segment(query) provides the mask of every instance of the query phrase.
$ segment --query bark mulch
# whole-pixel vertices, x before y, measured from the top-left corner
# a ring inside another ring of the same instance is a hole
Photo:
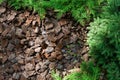
[[[51,76],[51,71],[54,70],[62,76],[64,76],[71,72],[75,70],[79,70],[81,61],[88,61],[88,48],[85,42],[86,42],[86,35],[87,31],[85,27],[82,27],[71,20],[73,19],[63,18],[59,19],[59,20],[54,17],[53,13],[52,13],[48,11],[48,16],[50,13],[50,16],[45,18],[46,19],[40,20],[40,19],[39,15],[31,11],[25,10],[23,10],[17,11],[3,4],[3,5],[0,6],[0,80],[53,80]]]

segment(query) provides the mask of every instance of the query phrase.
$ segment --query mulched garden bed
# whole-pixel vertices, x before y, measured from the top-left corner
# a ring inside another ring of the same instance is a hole
[[[54,70],[62,76],[64,76],[74,70],[79,70],[81,61],[88,61],[88,53],[87,55],[88,50],[89,50],[87,45],[86,44],[86,34],[87,32],[86,27],[83,27],[77,24],[70,18],[62,18],[59,20],[54,17],[53,13],[52,13],[48,11],[48,15],[51,15],[42,20],[40,19],[39,15],[31,11],[23,10],[17,11],[11,8],[5,4],[0,5],[0,80],[53,80],[51,76],[51,71]]]

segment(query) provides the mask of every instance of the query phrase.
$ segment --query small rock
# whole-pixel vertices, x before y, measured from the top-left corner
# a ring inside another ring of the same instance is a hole
[[[68,61],[69,60],[73,57],[71,56],[69,56],[69,55],[65,57]]]
[[[40,47],[40,44],[37,44],[31,47],[33,49]]]
[[[14,69],[10,67],[8,70],[8,68],[4,71],[9,74],[13,74],[14,73]]]
[[[24,62],[25,64],[24,59],[19,59],[18,62],[20,64],[24,64]]]
[[[33,41],[29,41],[29,45],[32,46],[34,45],[34,42]]]
[[[2,63],[5,63],[7,61],[8,57],[6,56],[5,55],[2,59]]]
[[[29,63],[28,62],[25,66],[25,70],[28,71],[30,71],[34,69],[34,68],[33,64]]]
[[[11,11],[11,15],[10,13],[7,17],[7,21],[8,19],[9,21],[14,19],[17,13],[15,11]]]
[[[63,65],[61,64],[57,64],[57,67],[56,68],[60,70],[64,69],[63,68]]]
[[[39,32],[39,28],[37,26],[34,31],[34,33],[38,33]]]
[[[14,73],[13,75],[13,79],[19,80],[20,76],[20,73]]]
[[[55,47],[57,45],[55,43],[46,41],[45,43],[50,47]]]
[[[13,50],[15,46],[13,44],[9,43],[7,47],[7,50],[12,51]]]
[[[46,30],[52,29],[54,27],[53,23],[46,23],[45,26]]]
[[[43,48],[39,47],[35,49],[35,53],[36,51],[37,53],[41,51],[41,49]]]
[[[78,38],[76,34],[74,33],[70,34],[72,35],[70,38],[70,43],[76,42]]]
[[[55,62],[51,62],[49,65],[50,70],[51,69],[54,69],[56,67],[56,63]]]
[[[35,40],[35,45],[40,44],[44,41],[39,37],[38,36]]]
[[[37,21],[32,21],[32,25],[35,26],[36,22]]]
[[[31,56],[34,52],[34,50],[30,48],[28,48],[25,50],[25,54],[26,53]]]
[[[36,65],[35,70],[38,71],[41,67],[39,63],[37,64]]]
[[[45,49],[45,53],[49,53],[54,51],[54,48],[52,47],[48,47]]]
[[[48,66],[50,64],[49,60],[47,60],[43,63]]]
[[[18,37],[22,37],[22,31],[23,33],[22,29],[18,28],[16,30],[16,34]]]
[[[8,58],[9,62],[10,61],[16,57],[15,54],[10,54]]]
[[[31,76],[35,75],[35,71],[26,71],[28,72],[25,71],[22,73],[25,78],[27,78]]]

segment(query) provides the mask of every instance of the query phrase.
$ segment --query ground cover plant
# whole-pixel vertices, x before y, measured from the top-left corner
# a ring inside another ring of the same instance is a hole
[[[100,71],[98,67],[94,65],[93,61],[88,61],[90,62],[83,62],[81,65],[81,71],[79,72],[74,72],[68,75],[63,78],[60,77],[59,74],[53,72],[52,75],[54,79],[55,80],[98,80],[100,75]]]
[[[90,54],[92,55],[96,62],[106,74],[107,80],[120,80],[120,51],[120,30],[119,32],[120,28],[120,18],[119,9],[118,11],[120,4],[119,6],[119,2],[115,2],[119,0],[111,0],[109,1],[108,2],[108,6],[106,7],[106,11],[108,12],[104,12],[104,15],[103,13],[102,18],[99,18],[95,19],[93,23],[91,23],[89,28],[90,30],[88,34],[88,42],[90,49]]]
[[[27,8],[32,9],[38,13],[40,14],[41,18],[44,18],[45,16],[46,9],[51,8],[49,9],[53,9],[56,13],[57,11],[57,17],[59,18],[64,14],[68,12],[71,14],[74,19],[84,25],[86,23],[84,22],[89,22],[91,18],[91,17],[95,17],[96,16],[101,12],[100,10],[100,6],[101,2],[105,1],[103,0],[80,0],[74,1],[76,0],[62,0],[64,1],[58,0],[35,0],[37,1],[31,0],[8,0],[8,3],[12,6],[17,10],[23,8]]]

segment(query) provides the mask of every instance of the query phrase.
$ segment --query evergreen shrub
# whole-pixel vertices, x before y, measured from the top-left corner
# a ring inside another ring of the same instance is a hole
[[[16,8],[14,9],[26,8],[26,7],[30,9],[32,9],[40,14],[40,15],[43,19],[45,16],[46,9],[53,9],[56,13],[57,11],[57,17],[59,18],[64,14],[68,12],[71,13],[72,17],[79,22],[84,25],[86,21],[87,22],[91,20],[90,19],[91,17],[95,17],[96,15],[100,13],[100,6],[101,2],[105,1],[103,0],[8,0],[8,3],[12,6]]]

